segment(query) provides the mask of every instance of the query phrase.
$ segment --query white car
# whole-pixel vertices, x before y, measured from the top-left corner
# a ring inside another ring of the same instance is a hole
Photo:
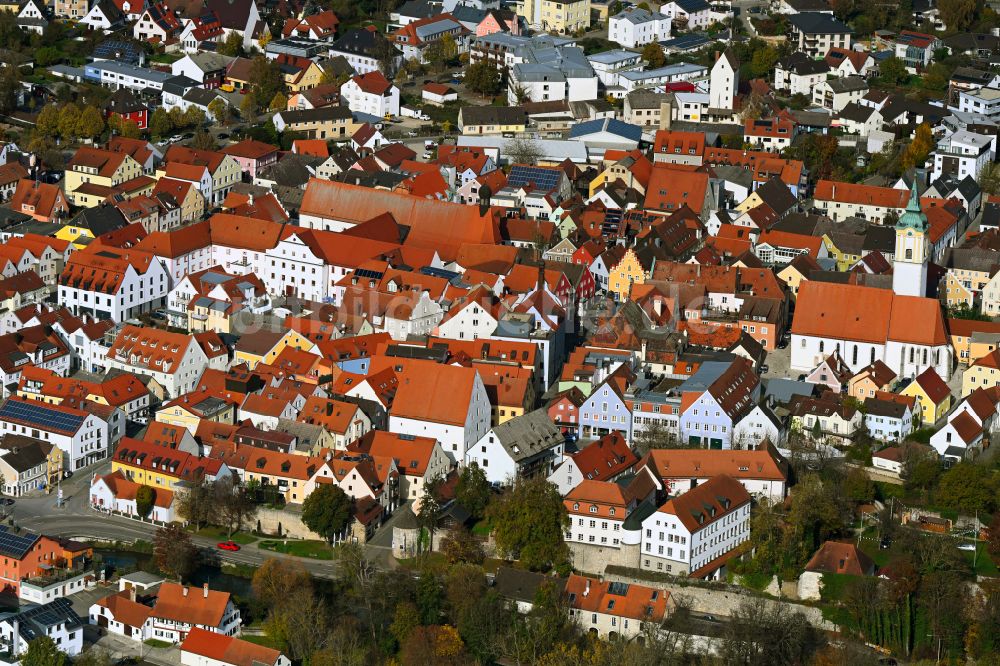
[[[970,543],[963,543],[957,546],[958,550],[973,552],[976,550],[976,544]]]

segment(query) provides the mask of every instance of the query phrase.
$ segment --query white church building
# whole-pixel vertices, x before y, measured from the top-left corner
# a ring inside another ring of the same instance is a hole
[[[950,377],[952,364],[951,351],[940,302],[926,297],[929,249],[927,216],[920,211],[918,195],[914,189],[905,212],[896,224],[896,243],[893,267],[893,290],[854,285],[807,281],[800,284],[791,331],[791,369],[802,371],[812,370],[835,350],[854,373],[878,360],[882,361],[902,378],[913,378],[931,366],[942,377]]]

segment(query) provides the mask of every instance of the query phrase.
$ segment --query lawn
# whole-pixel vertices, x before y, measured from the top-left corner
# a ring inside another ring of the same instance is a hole
[[[245,641],[277,650],[280,650],[284,647],[277,643],[270,637],[264,634],[249,634],[243,633],[240,637]]]
[[[170,54],[164,53],[162,54],[156,54],[150,57],[150,61],[152,62],[164,64],[171,64],[179,60],[184,57],[183,54],[176,54],[172,53]]]
[[[223,528],[212,526],[207,526],[195,532],[196,535],[222,541],[227,540],[227,531]],[[253,543],[258,539],[254,536],[245,532],[237,532],[232,535],[231,540],[236,543],[241,545],[245,545]]]
[[[312,540],[298,541],[281,541],[267,540],[259,543],[259,547],[264,550],[301,557],[324,560],[328,560],[333,559],[333,554],[331,548],[325,542]]]
[[[821,588],[821,597],[823,601],[832,602],[838,602],[843,601],[847,587],[852,583],[861,577],[844,574],[838,574],[824,573],[822,579]]]
[[[483,519],[478,522],[474,525],[472,529],[472,533],[477,536],[484,537],[488,537],[492,530],[492,526],[488,522],[487,520]]]
[[[1000,571],[987,552],[986,543],[980,542],[977,545],[978,555],[976,558],[975,567],[975,574],[983,576],[991,576],[995,577],[1000,575]],[[973,563],[974,553],[969,551],[961,551],[971,567]]]
[[[157,639],[148,639],[144,641],[145,646],[146,645],[153,648],[168,648],[172,646],[172,644],[168,642]]]

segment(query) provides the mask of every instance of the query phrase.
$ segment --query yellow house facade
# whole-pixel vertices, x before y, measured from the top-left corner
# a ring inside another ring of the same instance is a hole
[[[796,297],[801,284],[807,280],[806,276],[794,265],[790,263],[777,273],[777,277],[784,281],[788,288],[791,299],[794,301]]]
[[[539,27],[544,31],[566,34],[572,33],[578,30],[590,28],[591,22],[591,5],[590,0],[580,0],[573,2],[558,2],[554,0],[524,0],[515,6],[518,14],[523,17],[529,25]]]
[[[1000,385],[1000,351],[995,350],[978,359],[963,372],[962,381],[962,398],[966,397],[978,388],[987,389]]]
[[[263,347],[249,348],[240,348],[240,343],[246,344],[243,338],[249,337],[244,335],[234,352],[234,364],[246,363],[252,370],[258,363],[270,364],[280,355],[283,350],[289,347],[305,351],[311,351],[316,347],[310,340],[296,331],[289,329],[282,333],[280,337],[275,339],[272,345],[268,340],[266,351]],[[270,333],[266,331],[256,335],[263,336]],[[250,344],[257,341],[253,340]]]
[[[949,307],[955,307],[964,303],[970,307],[975,306],[975,295],[966,282],[950,271],[943,277],[938,293],[943,295],[945,304]]]
[[[843,247],[839,247],[834,240],[829,235],[825,234],[822,237],[822,241],[830,257],[836,261],[837,270],[841,272],[846,272],[861,259],[861,255],[852,248]]]
[[[600,188],[606,183],[620,180],[628,186],[636,190],[641,194],[645,194],[645,186],[635,176],[631,170],[619,162],[610,165],[596,176],[589,184],[589,194],[592,198]]]
[[[79,149],[69,163],[64,173],[66,194],[71,203],[77,206],[89,208],[100,205],[110,194],[110,189],[143,174],[142,166],[129,155],[95,148],[84,147]]]
[[[298,72],[289,72],[284,75],[286,84],[290,93],[296,93],[314,88],[321,84],[323,79],[323,71],[314,61],[310,61],[309,65],[304,71]]]
[[[620,301],[624,301],[630,291],[632,284],[643,284],[646,277],[646,272],[633,248],[629,248],[616,266],[609,271],[609,290],[615,294]]]
[[[919,406],[919,413],[921,417],[921,423],[929,426],[934,424],[949,411],[952,401],[952,397],[949,391],[944,397],[933,398],[928,392],[918,381],[913,381],[900,392],[901,395],[910,396],[916,399]]]

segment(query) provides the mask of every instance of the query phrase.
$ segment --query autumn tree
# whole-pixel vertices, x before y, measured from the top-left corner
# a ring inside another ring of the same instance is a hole
[[[43,107],[36,119],[36,131],[43,135],[52,137],[59,136],[60,111],[56,105],[51,104]]]
[[[217,150],[219,145],[211,133],[204,129],[199,129],[194,134],[189,145],[193,148],[201,150]]]
[[[543,478],[518,479],[510,489],[491,503],[487,515],[494,529],[494,536],[498,552],[505,557],[518,560],[529,569],[540,570],[565,563],[568,558],[568,549],[564,540],[564,533],[569,524],[569,518],[558,488]]]
[[[312,531],[318,534],[331,543],[343,535],[351,519],[352,501],[339,486],[331,484],[319,484],[316,489],[305,498],[302,508],[302,521]]]
[[[73,103],[68,103],[61,108],[59,115],[59,135],[65,140],[71,141],[77,138],[78,124],[80,113],[79,107]]]
[[[105,131],[105,122],[103,116],[99,110],[93,106],[87,105],[81,110],[76,127],[76,133],[79,137],[92,140],[100,136]]]
[[[286,96],[282,92],[277,92],[271,99],[269,106],[269,111],[281,111],[285,109],[288,101]]]
[[[529,138],[521,137],[517,137],[506,142],[503,147],[503,152],[511,164],[519,164],[534,165],[538,163],[542,156],[541,146],[535,141]]]
[[[153,549],[154,561],[160,570],[175,577],[182,582],[189,577],[196,567],[198,551],[193,542],[190,534],[177,523],[171,523],[159,528],[154,535]]]
[[[997,495],[998,491],[998,473],[986,465],[963,461],[953,467],[942,475],[934,496],[936,505],[959,511],[969,516],[975,513],[991,513],[998,505]]]
[[[786,544],[791,548],[800,549],[800,556],[806,557],[817,549],[822,542],[840,533],[850,521],[850,507],[846,504],[845,499],[832,484],[826,483],[816,474],[805,474],[796,485],[791,497],[791,505],[787,519],[791,529],[786,533]]]
[[[460,563],[481,564],[485,558],[485,553],[482,542],[464,526],[460,526],[451,530],[442,541],[442,550],[448,560],[452,564]]]
[[[662,47],[659,43],[654,41],[646,45],[641,52],[641,58],[646,61],[648,69],[656,69],[662,67],[666,64],[666,56]]]
[[[208,104],[208,111],[216,122],[221,124],[227,120],[229,111],[229,105],[221,98],[217,97]]]
[[[941,21],[946,25],[949,31],[961,32],[967,29],[975,20],[977,11],[977,4],[976,0],[938,0],[936,4]]]
[[[233,476],[229,476],[216,482],[214,490],[214,507],[220,521],[227,531],[227,539],[231,539],[233,533],[241,530],[245,522],[252,519],[256,512],[257,508],[245,485]]]
[[[256,94],[252,89],[244,95],[240,105],[240,114],[243,120],[250,121],[256,118],[259,112],[259,103]]]
[[[263,56],[258,56],[253,59],[250,69],[251,88],[256,94],[258,100],[271,100],[276,94],[285,92],[285,81],[281,70],[276,61],[270,60]]]
[[[778,61],[779,57],[777,49],[772,46],[768,45],[754,51],[753,55],[751,59],[750,68],[751,75],[758,78],[763,77],[768,77],[773,70]]]
[[[465,656],[465,646],[457,630],[453,627],[445,625],[434,625],[417,627],[412,631],[403,646],[401,652],[401,659],[403,666],[425,666],[429,664],[437,664],[443,666],[457,666],[467,663]]]
[[[924,165],[931,151],[934,147],[934,141],[930,125],[927,123],[922,123],[916,128],[914,138],[907,147],[903,157],[903,164],[904,170],[916,167],[920,167]]]
[[[312,587],[311,579],[308,573],[298,561],[286,559],[268,558],[255,571],[252,580],[252,587],[254,595],[262,604],[268,607],[274,607],[278,605],[287,597],[289,593],[301,587]]]
[[[108,127],[113,133],[126,138],[139,138],[142,134],[136,121],[124,119],[120,116],[113,114],[108,118]]]
[[[635,432],[632,442],[639,456],[643,456],[653,449],[683,448],[683,445],[674,434],[658,420],[653,420],[652,422],[644,425],[642,429]]]

